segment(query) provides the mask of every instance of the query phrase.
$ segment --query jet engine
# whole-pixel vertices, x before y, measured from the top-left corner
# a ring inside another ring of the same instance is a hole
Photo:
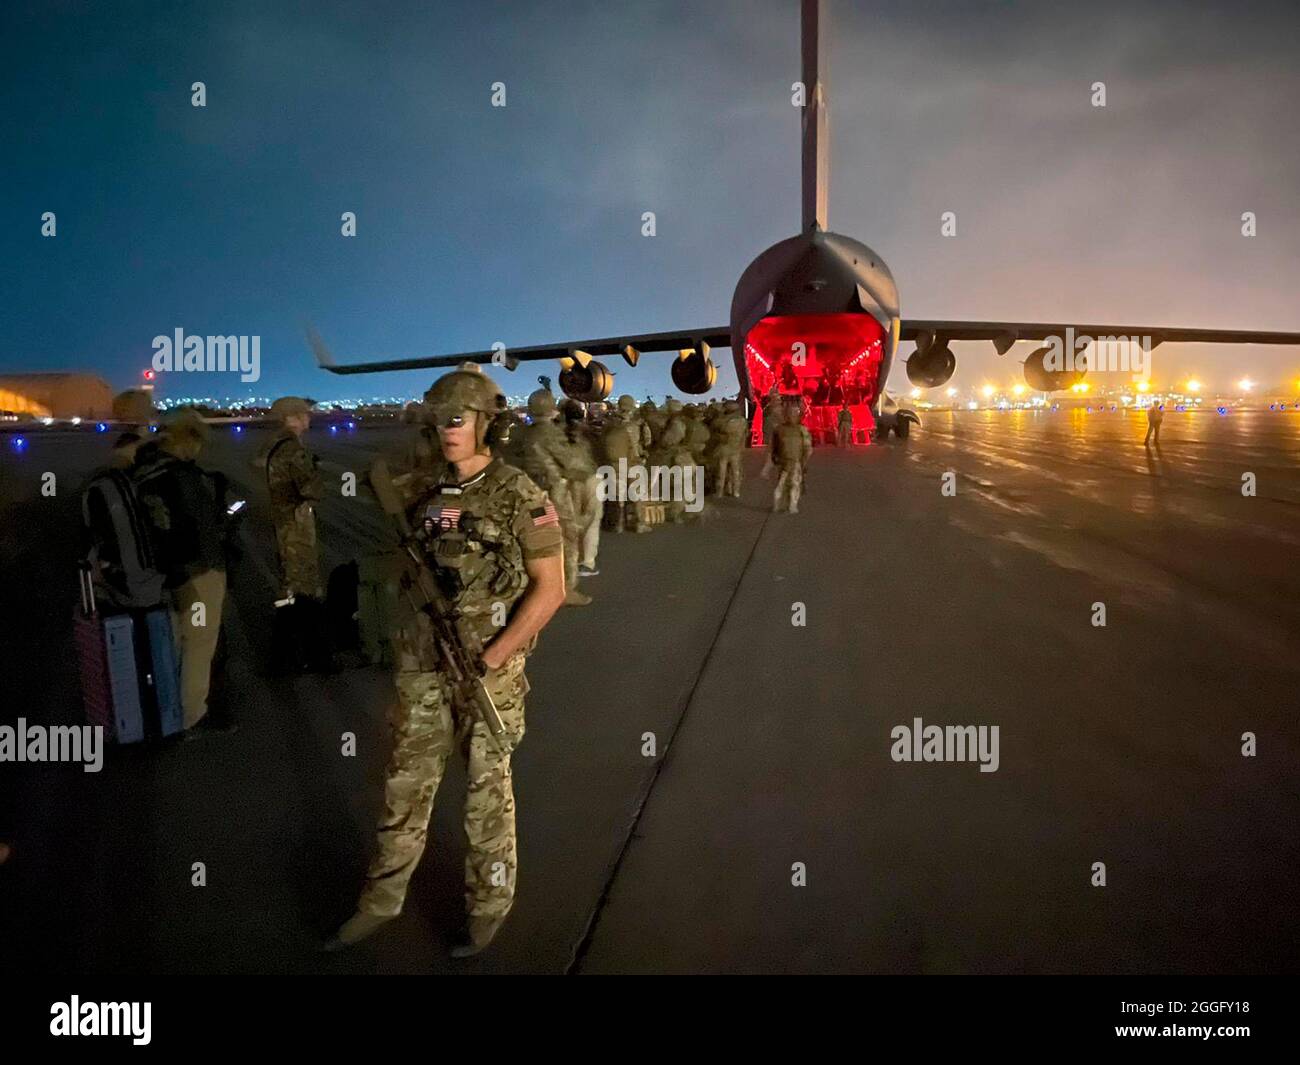
[[[1023,371],[1026,382],[1034,390],[1048,392],[1068,389],[1083,379],[1086,371],[1080,370],[1049,371],[1045,367],[1045,357],[1052,348],[1050,344],[1037,349],[1030,354],[1023,365]]]
[[[948,341],[927,333],[918,338],[916,350],[906,363],[907,376],[913,385],[926,388],[935,388],[944,385],[952,376],[955,370],[956,358],[948,345]]]
[[[613,374],[600,362],[593,360],[565,359],[559,376],[559,384],[565,395],[577,401],[588,403],[601,401],[607,398],[613,390],[614,380]]]
[[[681,392],[691,395],[700,395],[708,392],[716,383],[717,371],[709,356],[710,347],[702,342],[698,349],[683,349],[671,366],[671,376],[674,386]]]

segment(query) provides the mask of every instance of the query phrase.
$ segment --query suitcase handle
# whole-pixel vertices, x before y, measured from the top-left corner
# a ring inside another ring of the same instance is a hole
[[[92,565],[88,560],[84,560],[78,566],[79,587],[83,612],[88,618],[96,615],[96,607]]]

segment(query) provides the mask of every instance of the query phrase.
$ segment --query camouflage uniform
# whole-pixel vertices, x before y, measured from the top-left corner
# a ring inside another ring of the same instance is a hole
[[[665,426],[656,436],[656,447],[650,458],[651,467],[663,469],[659,482],[660,492],[667,492],[672,481],[667,468],[676,467],[682,469],[693,464],[693,459],[686,445],[688,432],[686,419],[683,415],[683,406],[679,400],[669,398],[665,405]],[[664,503],[668,522],[680,523],[685,518],[685,503],[679,499]]]
[[[771,457],[779,474],[773,497],[773,512],[787,511],[791,513],[798,513],[798,503],[802,489],[804,469],[812,451],[812,441],[810,431],[800,423],[802,413],[799,407],[792,406],[788,409],[785,422],[775,427],[771,443]]]
[[[315,506],[324,494],[318,467],[318,460],[302,443],[294,432],[286,428],[275,440],[267,454],[267,475],[272,520],[275,528],[285,596],[300,594],[319,598],[322,593],[315,515]]]
[[[718,495],[740,497],[743,472],[741,457],[748,432],[748,424],[736,403],[728,401],[723,415],[717,421],[720,438],[716,451],[717,461],[716,490]]]
[[[553,396],[547,389],[539,389],[529,396],[529,409],[534,421],[521,433],[524,458],[524,470],[531,479],[548,493],[558,513],[564,541],[566,589],[576,589],[578,576],[579,530],[575,503],[566,478],[566,471],[572,464],[571,446],[564,431],[555,420],[557,410]]]
[[[617,413],[606,422],[601,441],[601,458],[617,477],[621,461],[625,463],[630,481],[633,468],[644,465],[645,457],[643,442],[648,435],[648,429],[638,415],[635,400],[629,394],[619,397]],[[638,518],[636,502],[612,498],[606,501],[615,531],[623,532],[630,523],[636,531],[649,531],[650,527]]]
[[[379,830],[379,843],[357,908],[372,915],[400,914],[409,883],[423,851],[434,800],[449,754],[459,744],[468,762],[464,821],[469,847],[465,863],[465,901],[470,918],[504,918],[514,902],[517,865],[515,815],[510,756],[524,735],[524,698],[529,690],[523,649],[484,679],[506,728],[499,751],[482,723],[454,699],[442,673],[428,618],[406,601],[396,638],[398,702],[390,717],[394,738],[385,791],[385,812]],[[417,474],[399,487],[409,522],[433,531],[428,557],[453,597],[463,628],[487,644],[497,632],[502,610],[507,621],[529,584],[526,562],[562,553],[561,532],[556,512],[544,492],[522,472],[496,459],[485,469],[460,486],[451,485],[451,468],[443,464]]]
[[[837,421],[837,446],[842,447],[849,447],[852,442],[853,419],[851,411],[846,407],[839,410]]]
[[[564,406],[565,435],[568,445],[565,452],[564,476],[573,505],[576,533],[577,561],[580,566],[594,571],[597,560],[601,512],[594,433],[586,421],[580,404],[572,400],[566,400]]]

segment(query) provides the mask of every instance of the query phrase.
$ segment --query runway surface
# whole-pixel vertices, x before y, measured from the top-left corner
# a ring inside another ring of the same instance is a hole
[[[163,749],[118,751],[98,775],[73,766],[0,765],[0,834],[15,850],[0,872],[2,967],[12,972],[892,972],[1295,972],[1300,956],[1300,786],[1300,414],[1169,414],[1160,450],[1143,449],[1144,417],[1062,411],[931,414],[912,440],[846,452],[817,450],[800,515],[774,515],[753,452],[743,500],[715,503],[697,525],[603,539],[592,607],[561,611],[531,661],[527,735],[515,759],[520,841],[519,901],[493,950],[468,964],[447,961],[442,942],[460,915],[462,770],[449,770],[405,914],[345,955],[316,954],[314,942],[352,909],[381,804],[391,680],[378,669],[277,681],[260,676],[275,582],[264,491],[247,460],[266,437],[222,430],[205,460],[250,484],[249,553],[237,575],[228,614],[237,733]],[[79,711],[69,620],[76,594],[77,484],[107,455],[108,435],[34,434],[21,454],[0,436],[0,584],[4,597],[3,720],[75,724]],[[923,724],[998,726],[999,769],[984,773],[975,762],[894,762],[892,728]],[[373,502],[336,496],[320,508],[326,566],[366,554],[387,535]],[[331,484],[395,443],[397,430],[311,431]],[[358,757],[341,756],[343,733],[356,733]],[[191,887],[192,863],[206,864],[207,887]],[[42,472],[57,474],[55,497],[40,495]],[[1257,495],[1242,496],[1243,473],[1255,474]],[[1242,757],[1245,732],[1256,736],[1257,755]]]

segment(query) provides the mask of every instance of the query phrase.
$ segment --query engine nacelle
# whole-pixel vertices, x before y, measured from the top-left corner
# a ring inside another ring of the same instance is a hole
[[[614,376],[602,363],[592,360],[584,366],[576,361],[562,369],[559,375],[559,384],[565,395],[580,402],[598,402],[607,398],[613,390]]]
[[[671,376],[674,386],[680,391],[689,395],[699,395],[709,392],[716,382],[717,371],[708,354],[708,345],[702,345],[702,350],[691,349],[684,352],[672,363]]]
[[[910,382],[917,387],[934,388],[944,385],[952,376],[955,371],[956,359],[948,345],[948,341],[931,336],[918,337],[917,351],[906,361],[906,371]]]
[[[1068,389],[1081,381],[1085,375],[1085,370],[1074,370],[1050,371],[1045,368],[1045,357],[1052,349],[1052,345],[1046,345],[1032,352],[1025,361],[1023,368],[1024,377],[1029,386],[1036,391],[1050,392]]]

